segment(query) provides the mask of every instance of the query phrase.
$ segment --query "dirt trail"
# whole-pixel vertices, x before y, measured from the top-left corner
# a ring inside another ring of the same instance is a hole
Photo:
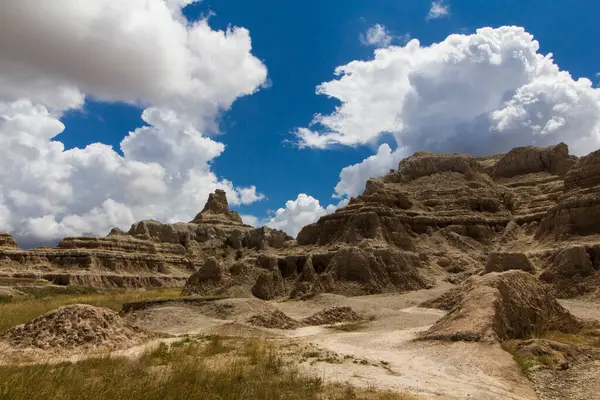
[[[350,363],[338,364],[320,362],[306,367],[307,371],[318,374],[329,380],[341,381],[364,387],[371,385],[383,388],[430,396],[443,396],[460,399],[468,398],[479,399],[537,399],[532,386],[520,373],[511,356],[502,350],[499,346],[485,345],[477,343],[436,343],[412,342],[415,334],[425,328],[415,328],[401,331],[383,332],[360,332],[327,334],[327,332],[313,332],[304,338],[321,348],[341,354],[370,361],[368,365]],[[384,369],[371,365],[383,362],[388,366]]]

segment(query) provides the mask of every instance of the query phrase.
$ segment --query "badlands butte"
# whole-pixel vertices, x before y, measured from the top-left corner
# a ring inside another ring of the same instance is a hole
[[[301,349],[297,355],[280,350],[307,372],[331,382],[347,382],[358,387],[375,387],[422,398],[457,399],[597,399],[600,382],[600,150],[583,157],[571,156],[565,143],[544,148],[520,147],[503,154],[481,157],[458,154],[414,153],[383,177],[369,180],[362,195],[350,200],[348,205],[303,228],[295,239],[281,231],[245,225],[237,213],[230,210],[223,190],[210,195],[203,210],[190,222],[166,224],[150,220],[137,222],[126,232],[115,227],[106,237],[72,237],[63,239],[56,248],[20,249],[11,234],[0,234],[0,294],[14,299],[27,297],[27,288],[90,287],[101,291],[181,288],[181,296],[125,304],[120,312],[84,305],[67,306],[0,333],[0,350],[7,354],[88,355],[99,349],[114,351],[200,334],[228,337],[260,337]]]

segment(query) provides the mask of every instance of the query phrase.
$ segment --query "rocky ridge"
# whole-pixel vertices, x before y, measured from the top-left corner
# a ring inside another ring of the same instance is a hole
[[[41,278],[58,283],[109,286],[138,286],[185,285],[183,295],[221,295],[237,297],[257,297],[268,300],[288,297],[305,298],[324,292],[348,295],[400,292],[431,287],[439,278],[458,284],[474,275],[520,269],[548,284],[556,295],[563,297],[593,295],[600,280],[600,150],[582,158],[571,156],[566,145],[562,143],[546,148],[524,147],[487,157],[419,152],[401,161],[398,168],[383,177],[369,180],[363,194],[350,200],[348,205],[303,228],[295,241],[281,231],[244,225],[238,214],[229,209],[225,193],[219,190],[210,195],[204,209],[189,223],[165,224],[150,220],[137,222],[126,232],[115,229],[105,238],[66,238],[54,249],[18,250],[8,235],[0,236],[0,256],[5,261],[0,270],[3,275]],[[136,283],[124,281],[129,279],[142,279]]]
[[[12,236],[6,233],[0,235],[0,285],[10,285],[16,282],[37,285],[47,283],[64,286],[75,285],[103,288],[182,287],[192,273],[200,268],[207,258],[233,259],[238,253],[253,248],[281,247],[290,238],[282,232],[264,228],[256,229],[243,223],[238,214],[229,210],[224,191],[218,190],[209,197],[203,210],[190,223],[163,224],[157,221],[141,221],[132,225],[127,233],[115,227],[106,237],[71,237],[63,239],[55,248],[40,248],[21,250]]]

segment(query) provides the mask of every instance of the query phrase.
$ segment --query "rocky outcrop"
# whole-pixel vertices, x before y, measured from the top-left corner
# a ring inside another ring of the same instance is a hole
[[[157,221],[142,221],[134,224],[127,233],[115,227],[106,237],[71,237],[63,239],[56,248],[40,248],[29,250],[18,250],[13,238],[8,234],[0,236],[0,258],[3,262],[0,266],[0,276],[9,283],[11,279],[24,279],[42,280],[61,285],[81,285],[99,287],[127,287],[182,286],[190,275],[210,257],[226,259],[235,257],[235,249],[229,248],[230,237],[237,235],[243,238],[240,249],[251,246],[259,247],[280,246],[290,237],[279,231],[258,230],[243,224],[237,213],[229,210],[224,192],[216,191],[209,199],[202,212],[190,223],[163,224]]]
[[[537,238],[541,239],[545,238],[562,239],[572,236],[582,236],[596,234],[600,234],[600,149],[580,159],[566,175],[564,181],[564,191],[557,200],[557,204],[548,212],[541,222],[536,234]]]
[[[9,236],[0,235],[0,275],[28,274],[57,282],[82,282],[95,275],[103,277],[98,282],[117,282],[120,275],[124,281],[138,277],[144,282],[157,279],[163,284],[179,284],[193,273],[183,294],[234,296],[255,296],[265,299],[290,297],[303,298],[324,292],[352,295],[407,291],[430,287],[437,278],[460,284],[473,275],[518,269],[539,277],[551,286],[558,296],[573,296],[590,291],[598,281],[595,243],[600,242],[600,150],[580,159],[570,155],[567,146],[563,143],[547,148],[521,147],[504,154],[476,157],[460,154],[438,154],[419,152],[401,161],[398,169],[367,182],[364,193],[336,211],[303,228],[295,241],[282,231],[244,225],[239,215],[229,209],[225,192],[220,189],[210,195],[204,208],[191,222],[166,224],[151,219],[134,223],[127,233],[114,228],[106,238],[65,238],[55,249],[18,250]],[[574,257],[559,255],[558,250],[582,245],[591,262],[574,264]]]
[[[491,252],[485,267],[485,273],[496,272],[502,272],[510,270],[520,270],[531,273],[535,272],[535,267],[526,254],[521,253],[501,252]]]
[[[204,264],[200,267],[198,271],[191,275],[187,280],[182,292],[182,296],[197,295],[204,295],[209,293],[214,286],[219,284],[223,279],[223,271],[217,259],[213,257],[204,262]]]
[[[6,341],[17,350],[29,349],[33,348],[50,351],[93,350],[111,350],[130,347],[137,344],[151,336],[137,327],[125,321],[113,310],[81,304],[76,304],[62,307],[42,315],[25,324],[17,326],[0,335],[0,341]]]
[[[323,245],[337,242],[356,243],[364,239],[380,240],[406,250],[415,249],[414,234],[425,234],[428,230],[453,226],[476,238],[486,236],[488,231],[504,227],[511,218],[512,199],[509,192],[486,175],[475,158],[464,155],[436,155],[428,153],[418,153],[401,162],[398,170],[382,178],[368,181],[364,195],[351,200],[348,206],[322,218],[316,223],[306,227],[298,234],[298,244],[314,244]]]
[[[259,299],[268,300],[272,300],[277,298],[286,296],[286,288],[282,277],[279,271],[275,270],[276,271],[266,271],[261,273],[252,288],[252,294]]]
[[[250,248],[263,250],[269,247],[279,249],[283,247],[285,243],[294,239],[282,231],[273,229],[266,227],[262,227],[250,230],[236,230],[231,233],[227,240],[227,244],[236,250],[246,248]]]
[[[576,161],[576,157],[570,156],[568,146],[562,142],[557,145],[543,148],[538,148],[530,146],[514,148],[503,156],[492,168],[491,175],[494,179],[506,178],[510,178],[521,175],[544,172],[554,175],[563,176],[569,171]]]
[[[243,225],[243,221],[237,212],[229,210],[228,203],[225,191],[218,189],[213,193],[209,194],[209,197],[203,209],[190,223],[203,224],[210,223],[208,224],[239,225]]]
[[[417,254],[390,249],[372,249],[346,248],[338,251],[334,254],[326,269],[316,277],[316,280],[312,283],[311,292],[323,292],[350,295],[358,295],[391,292],[402,292],[430,287],[432,283],[422,275],[422,263]]]
[[[570,333],[577,332],[583,328],[584,323],[573,316],[557,302],[551,291],[532,275],[522,271],[508,271],[503,273],[492,273],[479,277],[472,277],[450,296],[445,296],[444,300],[452,303],[444,305],[450,309],[449,313],[421,335],[421,339],[432,340],[469,341],[486,341],[493,342],[511,339],[522,339],[550,331]]]
[[[17,248],[17,243],[13,237],[13,236],[8,233],[0,233],[0,248]]]
[[[547,283],[554,289],[554,293],[559,297],[566,298],[579,296],[596,290],[600,285],[600,244],[595,245],[577,246],[549,250],[537,255],[539,262],[543,269],[539,277],[541,281]]]

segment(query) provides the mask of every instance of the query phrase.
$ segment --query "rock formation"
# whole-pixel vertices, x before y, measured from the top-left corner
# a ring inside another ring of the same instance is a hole
[[[297,238],[299,246],[324,248],[358,246],[370,252],[368,242],[386,252],[401,252],[419,257],[419,262],[402,262],[415,268],[422,276],[448,274],[446,280],[457,283],[476,273],[520,269],[541,277],[544,282],[570,282],[562,286],[552,283],[558,296],[572,296],[595,290],[593,286],[600,281],[596,256],[600,240],[600,150],[580,159],[570,155],[566,144],[542,148],[528,147],[516,148],[507,153],[484,157],[474,157],[458,154],[438,154],[419,152],[401,161],[398,169],[382,177],[368,181],[363,195],[353,198],[348,205],[302,229]],[[585,263],[551,262],[566,246],[581,246],[580,254],[587,253],[590,261]],[[333,286],[326,274],[318,279],[325,290],[332,290]],[[303,277],[296,286],[297,291],[307,290],[309,278]],[[414,289],[420,285],[408,285],[405,289]],[[415,260],[410,256],[403,256],[404,260]],[[357,264],[369,265],[366,259]],[[557,264],[563,272],[557,275]],[[582,279],[587,283],[579,284]]]
[[[11,248],[17,248],[17,244],[14,238],[8,233],[0,233],[0,247]]]
[[[59,308],[42,315],[25,324],[14,327],[0,335],[0,341],[6,341],[16,350],[34,348],[44,350],[58,351],[81,350],[113,350],[120,347],[127,347],[137,344],[148,337],[147,333],[125,321],[113,310],[81,304],[76,304]]]
[[[28,250],[17,249],[15,239],[8,234],[0,234],[0,278],[10,285],[11,280],[18,281],[26,280],[35,285],[46,283],[61,285],[79,285],[104,288],[157,287],[179,287],[184,285],[188,277],[192,274],[211,257],[222,259],[234,259],[237,252],[253,248],[281,247],[291,238],[283,232],[266,228],[257,229],[243,224],[238,214],[229,210],[224,191],[218,190],[210,195],[205,207],[190,223],[163,224],[157,221],[143,221],[133,224],[127,233],[115,227],[106,237],[73,237],[63,239],[56,248],[39,248]]]
[[[510,270],[521,270],[527,272],[535,272],[535,267],[526,254],[522,253],[500,252],[492,252],[489,256],[485,268],[485,273],[496,272],[502,272]]]
[[[544,217],[536,233],[536,237],[543,238],[551,235],[558,239],[575,235],[583,235],[600,234],[600,149],[577,161],[573,167],[567,173],[564,179],[564,190],[557,199],[557,203]]]
[[[449,313],[421,335],[422,339],[434,340],[469,341],[500,341],[510,339],[522,339],[550,331],[570,333],[577,332],[583,328],[583,322],[574,317],[558,303],[548,288],[533,276],[523,271],[509,271],[501,273],[491,273],[481,277],[472,277],[450,296],[445,295],[444,302],[450,309]]]

